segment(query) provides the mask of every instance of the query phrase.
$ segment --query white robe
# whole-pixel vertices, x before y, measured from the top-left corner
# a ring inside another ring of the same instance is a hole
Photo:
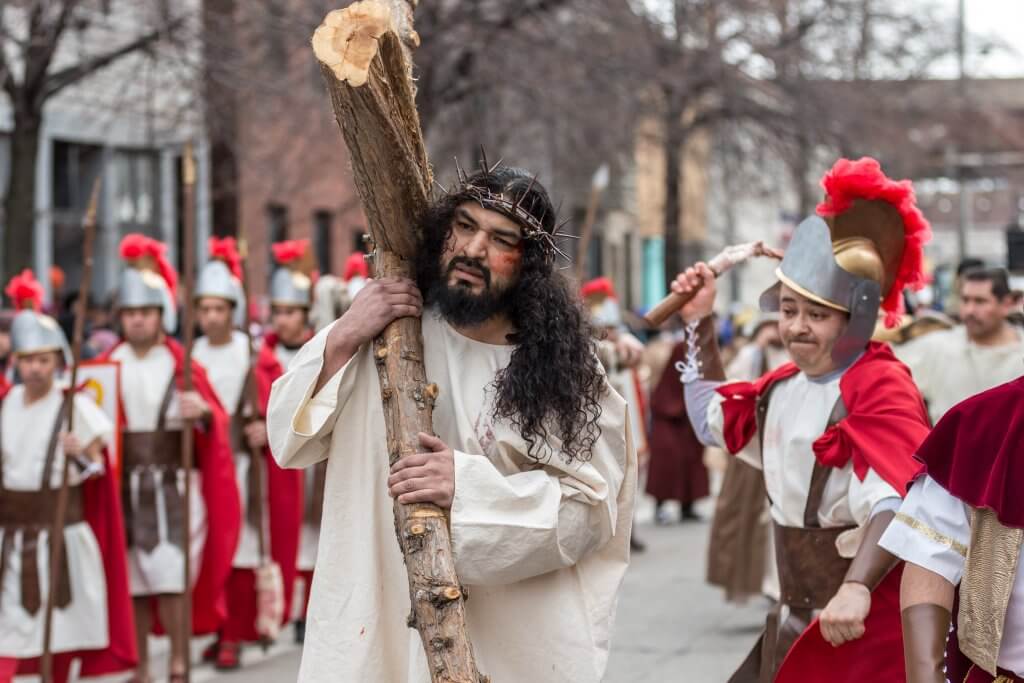
[[[772,518],[779,525],[802,528],[815,460],[813,444],[825,431],[830,416],[840,396],[841,371],[821,379],[813,379],[800,372],[774,385],[764,426],[763,453],[757,443],[758,436],[737,456],[764,471]],[[856,475],[851,461],[841,468],[831,468],[817,516],[822,529],[853,525],[857,527],[840,535],[837,541],[837,550],[842,557],[853,558],[859,546],[863,528],[872,515],[884,509],[896,509],[900,500],[899,493],[871,468],[862,482]],[[722,397],[717,394],[708,407],[708,424],[718,443],[724,443]]]
[[[904,560],[938,574],[954,585],[959,584],[965,571],[967,550],[972,540],[969,508],[927,475],[914,484],[900,508],[898,514],[879,541],[879,545]],[[1015,571],[1014,581],[1004,623],[1003,636],[997,661],[999,667],[1024,677],[1024,571],[1018,566]]]
[[[98,543],[88,522],[66,525],[64,532],[64,545],[67,555],[72,601],[66,608],[54,608],[52,646],[54,652],[101,649],[109,645],[106,580]],[[24,400],[24,385],[13,387],[0,408],[0,428],[2,432],[2,463],[5,489],[22,491],[39,490],[52,429],[63,401],[63,391],[56,386],[44,397],[26,406]],[[30,658],[41,656],[45,607],[34,615],[30,615],[21,607],[21,533],[17,532],[0,591],[0,657]],[[97,405],[80,394],[74,401],[74,433],[84,445],[108,437],[114,426]],[[40,570],[40,589],[44,606],[48,590],[49,530],[42,530],[38,538],[37,563]],[[51,472],[51,485],[55,491],[60,489],[64,459],[63,451],[58,441]],[[71,465],[69,482],[73,487],[81,484],[76,466]],[[0,542],[5,532],[0,526]]]
[[[121,397],[125,418],[124,432],[156,431],[159,417],[159,409],[167,387],[174,373],[175,363],[170,351],[164,344],[158,344],[141,357],[137,356],[125,342],[112,353],[111,358],[121,363]],[[157,546],[150,552],[134,546],[128,546],[128,561],[132,596],[182,593],[184,589],[184,572],[182,553],[169,537],[166,522],[166,506],[162,489],[159,485],[156,492],[159,539]],[[191,475],[190,538],[190,576],[192,581],[196,581],[207,529],[206,510],[201,493],[201,479],[197,469]],[[182,429],[182,424],[178,394],[174,389],[165,419],[166,429]],[[139,475],[138,471],[125,471],[122,476],[128,478],[132,499],[137,501]],[[178,486],[180,495],[184,496],[184,479],[179,477]]]
[[[601,433],[589,462],[566,464],[556,451],[542,467],[525,456],[525,442],[508,424],[492,420],[487,388],[510,359],[513,347],[484,344],[464,337],[428,310],[423,318],[426,376],[441,387],[434,413],[434,431],[455,453],[455,496],[450,516],[457,573],[471,595],[466,604],[468,626],[480,670],[498,681],[541,683],[598,683],[605,670],[618,591],[628,564],[631,522],[636,485],[636,456],[629,436],[626,404],[612,391],[602,400]],[[427,683],[430,679],[418,634],[405,625],[410,608],[405,567],[394,534],[392,499],[387,494],[388,458],[379,385],[371,347],[365,347],[315,396],[311,395],[322,367],[327,327],[305,346],[271,394],[269,421],[273,454],[284,467],[305,467],[328,457],[323,528],[299,681],[373,681]]]
[[[1024,335],[1018,330],[1016,343],[997,346],[980,346],[970,341],[963,325],[951,329],[934,332],[893,348],[895,355],[910,368],[914,379],[927,403],[933,425],[952,407],[969,397],[1024,375]]]
[[[207,337],[200,337],[194,345],[193,356],[205,369],[210,383],[230,420],[234,418],[245,383],[250,364],[250,349],[247,335],[236,330],[227,344],[213,346]],[[246,489],[250,463],[250,457],[248,451],[242,450],[233,453],[236,476],[240,496],[242,527],[238,545],[232,563],[235,568],[256,568],[262,563],[259,554],[259,539],[255,528],[249,524],[247,515],[248,493]],[[268,503],[266,493],[264,489],[264,534],[270,534],[266,527]]]

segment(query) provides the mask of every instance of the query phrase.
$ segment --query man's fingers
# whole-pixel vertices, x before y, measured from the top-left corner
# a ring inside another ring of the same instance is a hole
[[[393,497],[416,492],[416,491],[429,489],[432,480],[426,477],[416,477],[393,483],[389,483],[389,494]]]
[[[440,452],[446,450],[446,446],[440,438],[423,432],[418,433],[419,442],[423,447],[428,449],[432,452]]]
[[[401,458],[391,467],[391,475],[395,474],[405,469],[412,467],[418,467],[427,463],[430,458],[430,454],[424,453],[419,453]]]
[[[401,481],[429,476],[432,473],[429,467],[424,465],[413,467],[408,467],[400,471],[392,473],[388,479],[388,486],[390,487]]]
[[[434,502],[438,502],[444,499],[444,495],[439,491],[432,489],[425,489],[403,494],[398,497],[398,502],[405,504],[421,503]]]

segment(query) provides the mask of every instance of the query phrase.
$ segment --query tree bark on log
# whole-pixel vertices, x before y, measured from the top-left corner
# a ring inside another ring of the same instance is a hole
[[[329,13],[311,40],[327,85],[333,110],[350,154],[356,187],[366,213],[374,249],[374,276],[413,278],[417,237],[413,229],[429,202],[432,179],[415,104],[410,62],[406,53],[419,43],[409,20],[415,3],[408,0],[364,0]],[[466,626],[465,593],[456,574],[447,514],[435,505],[402,505],[395,502],[395,528],[408,572],[411,609],[408,624],[420,632],[433,683],[486,683],[489,679],[478,672]],[[432,433],[432,408],[440,389],[426,380],[420,318],[401,318],[390,325],[373,341],[387,430],[387,445],[390,463],[420,451],[418,432]]]

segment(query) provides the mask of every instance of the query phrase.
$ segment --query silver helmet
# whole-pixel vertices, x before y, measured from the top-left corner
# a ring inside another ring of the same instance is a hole
[[[840,366],[848,365],[864,350],[871,339],[879,309],[884,312],[887,326],[895,325],[903,309],[902,295],[905,288],[919,289],[925,282],[923,245],[931,239],[931,228],[917,205],[912,184],[909,180],[895,180],[885,176],[877,159],[865,157],[858,160],[839,159],[820,182],[827,194],[817,209],[818,215],[807,219],[799,225],[776,274],[781,282],[761,295],[762,310],[778,311],[781,283],[817,303],[849,313],[849,321],[846,329],[833,347],[833,360]]]
[[[67,338],[58,323],[51,317],[32,310],[23,310],[15,316],[11,328],[11,352],[16,355],[24,355],[52,351],[59,351],[62,355],[66,364],[71,365],[71,355]]]
[[[310,277],[299,271],[290,269],[286,267],[279,267],[274,273],[271,281],[270,292],[270,301],[272,305],[286,305],[310,308],[312,304],[312,281]]]
[[[162,311],[162,326],[164,331],[169,334],[173,333],[177,326],[177,310],[169,288],[165,280],[157,272],[128,266],[121,272],[117,296],[117,309],[151,307],[159,307]]]
[[[786,251],[784,259],[776,271],[779,281],[760,296],[760,308],[767,312],[778,312],[780,308],[780,289],[783,284],[812,301],[849,314],[849,321],[845,331],[836,342],[832,351],[833,360],[840,366],[846,366],[864,350],[873,333],[881,300],[880,283],[873,279],[857,275],[843,268],[837,259],[843,246],[841,241],[833,244],[828,224],[821,217],[813,216],[806,219],[798,226]]]
[[[200,271],[194,295],[195,301],[207,297],[220,298],[228,301],[234,306],[233,321],[236,327],[244,326],[246,300],[243,285],[224,262],[218,259],[214,259],[207,262]]]

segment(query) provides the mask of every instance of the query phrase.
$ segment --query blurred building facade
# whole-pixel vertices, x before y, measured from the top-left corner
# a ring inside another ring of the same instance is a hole
[[[356,195],[347,152],[330,107],[320,70],[309,46],[309,35],[323,17],[301,0],[273,0],[257,11],[239,0],[206,0],[203,20],[207,57],[204,85],[207,127],[211,142],[211,200],[213,233],[244,238],[248,248],[247,264],[251,291],[258,300],[265,292],[273,268],[270,243],[291,239],[310,239],[319,272],[340,274],[347,256],[361,248],[366,222]]]
[[[177,260],[180,249],[180,158],[186,141],[194,143],[197,161],[197,232],[200,239],[211,231],[208,203],[208,153],[201,118],[195,115],[193,94],[180,86],[187,73],[182,56],[199,55],[199,44],[193,40],[200,0],[183,0],[175,5],[185,18],[181,42],[172,54],[165,50],[141,51],[126,56],[52,97],[45,108],[36,168],[35,218],[32,225],[3,225],[4,230],[32,230],[33,239],[33,265],[51,298],[74,293],[79,288],[82,270],[82,221],[94,179],[102,177],[98,208],[93,291],[100,300],[114,288],[120,266],[116,250],[122,236],[130,232],[142,232],[168,242],[172,259]],[[71,32],[60,43],[51,68],[57,71],[141,36],[151,24],[141,5],[125,0],[107,2],[103,22]],[[10,156],[13,116],[8,98],[0,99],[0,186],[6,189],[10,176]],[[63,292],[53,292],[47,274],[54,265],[64,274]]]

